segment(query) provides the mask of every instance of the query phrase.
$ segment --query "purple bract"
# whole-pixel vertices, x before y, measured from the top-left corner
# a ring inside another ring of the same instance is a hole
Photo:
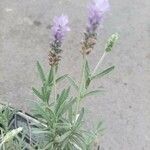
[[[68,25],[69,21],[68,20],[68,16],[62,15],[58,17],[55,17],[53,20],[53,22],[52,31],[54,39],[54,41],[61,42],[62,42],[62,41],[64,37],[66,32],[70,31],[70,29]]]
[[[108,0],[93,0],[91,4],[89,5],[88,10],[88,26],[87,28],[88,32],[93,32],[91,33],[95,32],[95,31],[100,23],[103,17],[104,13],[108,11],[109,9],[109,4]]]

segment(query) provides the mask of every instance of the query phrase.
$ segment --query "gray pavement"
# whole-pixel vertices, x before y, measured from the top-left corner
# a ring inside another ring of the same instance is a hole
[[[112,53],[107,56],[103,64],[102,68],[115,64],[116,68],[114,72],[102,79],[95,82],[92,86],[101,86],[105,88],[106,92],[100,96],[91,97],[84,102],[84,105],[88,107],[88,119],[87,127],[91,128],[91,124],[99,119],[104,120],[106,128],[104,136],[100,137],[101,150],[150,150],[150,48],[150,0],[111,0],[111,11],[107,16],[99,32],[98,44],[95,49],[89,57],[92,67],[94,66],[103,52],[103,48],[106,40],[111,33],[118,32],[120,35],[120,40]],[[79,79],[81,56],[79,52],[80,46],[80,42],[86,23],[86,0],[12,0],[0,0],[0,102],[9,102],[14,106],[28,110],[32,106],[27,105],[28,102],[36,99],[31,90],[32,85],[37,86],[40,84],[36,69],[36,60],[39,60],[48,69],[48,63],[47,56],[49,47],[50,35],[50,28],[53,16],[62,14],[60,13],[69,14],[70,23],[72,30],[69,34],[64,44],[64,51],[59,72],[72,74],[72,77]]]

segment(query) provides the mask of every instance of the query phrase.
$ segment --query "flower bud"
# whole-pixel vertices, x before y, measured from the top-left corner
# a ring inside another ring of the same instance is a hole
[[[119,37],[118,33],[114,33],[116,34],[112,34],[108,40],[106,44],[105,49],[106,52],[110,52],[112,49],[115,43],[118,41]]]

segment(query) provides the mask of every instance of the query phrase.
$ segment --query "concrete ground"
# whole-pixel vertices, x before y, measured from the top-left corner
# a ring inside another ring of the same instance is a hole
[[[96,48],[89,57],[92,67],[94,66],[103,52],[104,43],[111,33],[118,32],[120,35],[120,39],[117,46],[114,49],[112,53],[107,56],[103,64],[102,69],[115,63],[116,69],[109,75],[100,80],[97,80],[93,86],[102,86],[107,90],[103,95],[87,99],[84,105],[88,107],[88,121],[87,126],[89,126],[95,121],[99,119],[103,119],[105,123],[106,128],[104,136],[100,138],[101,150],[150,150],[150,48],[150,0],[111,0],[111,11],[107,16],[99,32],[98,44]],[[28,110],[30,106],[27,105],[28,102],[36,99],[31,90],[32,85],[37,86],[40,84],[38,78],[36,68],[36,61],[39,60],[48,69],[48,63],[47,56],[49,47],[50,35],[50,29],[53,16],[62,14],[60,13],[69,14],[70,24],[72,30],[68,35],[64,45],[64,50],[61,63],[60,73],[69,73],[75,78],[79,79],[81,58],[80,49],[80,42],[86,23],[86,0],[13,0],[0,0],[0,101],[4,102],[8,101],[14,106]]]

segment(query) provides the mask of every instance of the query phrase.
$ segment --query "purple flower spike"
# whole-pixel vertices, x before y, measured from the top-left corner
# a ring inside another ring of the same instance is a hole
[[[55,17],[53,21],[52,32],[54,37],[54,41],[59,42],[61,43],[64,37],[66,32],[70,31],[70,29],[68,25],[69,21],[68,20],[68,16],[62,15],[59,17]]]
[[[88,26],[87,28],[88,32],[93,32],[91,33],[95,32],[95,31],[100,23],[103,17],[104,13],[108,11],[110,6],[109,7],[109,3],[108,0],[93,0],[89,7],[88,8],[89,13],[88,16]]]

